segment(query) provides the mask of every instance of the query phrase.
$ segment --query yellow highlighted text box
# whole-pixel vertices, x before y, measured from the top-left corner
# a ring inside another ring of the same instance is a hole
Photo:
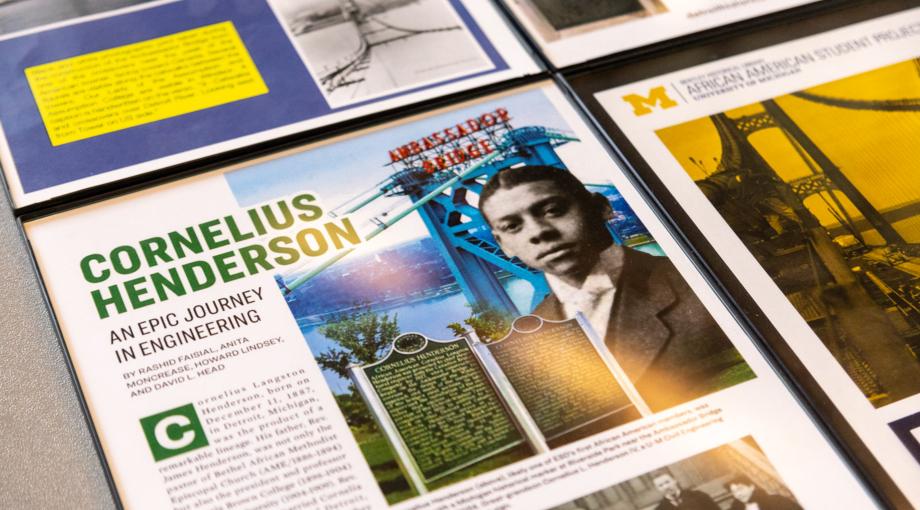
[[[223,22],[158,38],[31,67],[24,71],[53,146],[60,145],[264,94],[268,89],[232,23]]]

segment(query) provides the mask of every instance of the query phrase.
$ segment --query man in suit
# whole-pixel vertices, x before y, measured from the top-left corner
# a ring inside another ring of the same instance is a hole
[[[480,195],[479,207],[503,251],[545,274],[552,292],[532,313],[550,320],[564,320],[581,311],[618,361],[650,408],[656,412],[720,389],[719,375],[744,361],[669,259],[614,245],[607,223],[614,216],[609,201],[602,195],[590,192],[571,172],[548,166],[523,166],[501,170],[486,183]]]
[[[726,482],[734,499],[728,510],[746,510],[750,509],[765,510],[802,510],[801,506],[792,499],[778,494],[770,494],[756,484],[747,475],[737,475]]]
[[[700,491],[683,489],[674,477],[669,472],[660,472],[653,475],[652,480],[654,485],[664,497],[655,508],[655,510],[720,510],[720,508],[710,496],[705,493]]]

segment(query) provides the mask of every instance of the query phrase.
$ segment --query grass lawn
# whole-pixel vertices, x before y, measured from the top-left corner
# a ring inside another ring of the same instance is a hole
[[[416,492],[412,489],[402,473],[385,439],[379,432],[360,435],[359,446],[366,460],[370,466],[374,476],[389,504],[393,504],[415,496]]]
[[[354,436],[358,439],[360,448],[389,504],[393,504],[408,499],[417,495],[403,475],[385,439],[380,432],[357,432]],[[524,459],[532,455],[529,449],[525,444],[518,447],[486,459],[429,484],[428,489],[432,490],[449,485]]]

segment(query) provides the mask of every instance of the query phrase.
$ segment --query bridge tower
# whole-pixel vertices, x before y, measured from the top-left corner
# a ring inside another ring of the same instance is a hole
[[[557,147],[579,139],[572,135],[551,128],[536,126],[512,128],[506,110],[499,109],[390,151],[392,174],[368,192],[358,194],[331,211],[332,215],[353,214],[385,197],[408,197],[412,204],[397,212],[385,211],[370,219],[377,227],[363,237],[368,242],[409,215],[418,212],[437,248],[469,303],[482,304],[514,316],[530,313],[550,291],[542,272],[531,269],[517,258],[507,256],[499,247],[478,207],[478,198],[487,180],[505,168],[524,165],[546,165],[568,170],[556,152]],[[352,248],[342,251],[306,271],[279,278],[279,285],[291,300],[294,291],[352,252]],[[530,303],[515,303],[502,283],[513,277],[530,284],[533,291]],[[610,224],[610,233],[618,245],[624,241]],[[614,186],[605,184],[592,184],[601,191],[610,191]]]
[[[486,181],[502,169],[522,165],[548,165],[566,169],[556,152],[555,147],[575,139],[543,127],[528,127],[513,129],[504,125],[487,133],[491,144],[485,146],[500,152],[500,156],[468,173],[445,189],[431,197],[432,192],[456,174],[448,170],[430,173],[420,169],[415,160],[394,173],[388,195],[406,195],[415,203],[425,201],[417,210],[468,301],[472,303],[486,303],[514,315],[527,314],[550,291],[543,274],[530,268],[516,258],[508,257],[500,249],[478,208],[478,197]],[[529,283],[534,291],[530,309],[520,309],[512,301],[502,284],[502,278],[509,276],[517,277]]]
[[[741,202],[748,211],[751,204],[769,203],[773,211],[795,222],[804,248],[815,257],[809,261],[813,272],[812,283],[794,285],[787,282],[785,292],[798,302],[812,304],[818,311],[809,322],[828,324],[822,339],[838,359],[847,360],[843,366],[869,398],[882,401],[890,394],[911,394],[911,385],[920,375],[920,366],[908,353],[904,340],[885,315],[885,311],[875,303],[844,254],[804,203],[805,197],[822,192],[828,192],[847,221],[851,221],[844,208],[833,197],[833,191],[839,190],[853,203],[888,244],[902,247],[906,242],[862,194],[775,101],[767,100],[760,103],[763,111],[735,118],[720,113],[710,117],[721,140],[722,153],[718,170],[697,183],[705,194],[721,195],[716,200]],[[789,182],[784,181],[749,139],[752,134],[765,129],[779,129],[808,164],[809,160],[816,162],[812,175]]]

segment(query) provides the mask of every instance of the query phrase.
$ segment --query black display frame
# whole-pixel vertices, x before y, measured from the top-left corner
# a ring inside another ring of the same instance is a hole
[[[64,194],[38,203],[12,208],[22,241],[27,248],[33,273],[42,287],[42,297],[67,365],[67,370],[116,507],[125,508],[104,452],[73,363],[36,259],[36,253],[25,232],[24,223],[87,206],[312,143],[361,130],[378,127],[389,122],[551,80],[563,90],[627,174],[644,199],[749,335],[760,343],[757,347],[790,388],[794,396],[845,456],[856,467],[873,496],[893,508],[910,508],[908,501],[805,368],[741,284],[625,136],[593,97],[592,93],[713,60],[791,40],[917,6],[915,0],[823,0],[624,51],[560,69],[553,66],[500,0],[492,1],[541,69],[533,74],[473,88],[260,142]],[[0,179],[2,191],[12,203],[9,186],[5,179]]]
[[[759,25],[756,31],[746,32],[754,26],[687,43],[685,47],[675,47],[656,52],[645,59],[611,65],[609,61],[589,63],[563,72],[564,82],[586,112],[586,116],[612,148],[617,158],[644,192],[665,215],[672,228],[681,235],[720,288],[766,348],[789,385],[794,385],[800,394],[831,433],[839,448],[843,450],[885,505],[891,508],[911,508],[909,501],[843,415],[820,386],[741,282],[720,256],[710,241],[700,230],[668,188],[596,98],[595,94],[612,88],[809,36],[916,7],[917,3],[911,0],[859,0],[845,3],[834,3],[829,9],[801,18],[776,17]]]

